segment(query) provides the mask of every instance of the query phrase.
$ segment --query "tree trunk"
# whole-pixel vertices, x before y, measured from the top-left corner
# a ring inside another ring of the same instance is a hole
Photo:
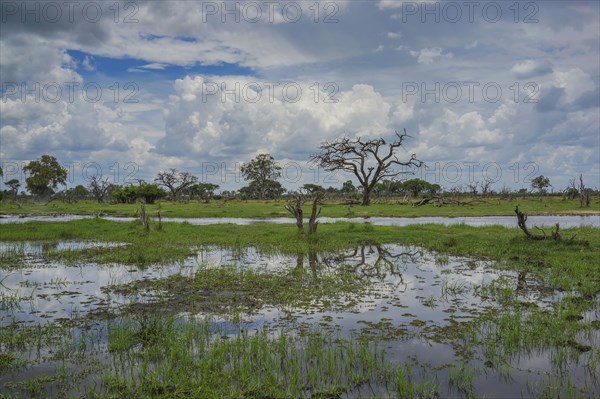
[[[285,207],[296,219],[296,225],[299,231],[303,233],[303,217],[302,202],[302,198],[299,194],[295,199],[295,204],[286,204]]]
[[[313,200],[311,215],[309,221],[309,234],[312,234],[316,232],[318,226],[318,222],[317,219],[320,214],[321,210],[320,207],[317,211],[318,204],[320,199],[321,199],[321,195],[319,193],[315,193]]]
[[[145,230],[149,230],[148,217],[147,219],[146,209],[145,205],[141,205],[141,208],[140,217],[143,227],[147,229]]]
[[[369,206],[370,204],[370,194],[371,192],[369,188],[363,186],[363,190],[362,201],[361,205],[364,206]]]

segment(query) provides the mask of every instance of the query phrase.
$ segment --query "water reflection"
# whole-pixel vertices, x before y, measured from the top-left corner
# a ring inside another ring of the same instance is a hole
[[[242,330],[269,328],[275,333],[281,327],[299,330],[317,326],[337,331],[344,337],[355,339],[384,340],[387,354],[392,359],[417,362],[436,374],[444,385],[449,381],[449,372],[444,367],[464,360],[463,344],[451,335],[459,325],[484,312],[503,312],[502,297],[489,294],[497,291],[542,306],[563,294],[552,291],[528,273],[496,270],[493,263],[459,257],[441,257],[437,254],[417,247],[367,242],[352,248],[331,252],[314,251],[294,254],[266,253],[255,248],[220,248],[212,246],[198,248],[195,255],[182,262],[151,267],[144,270],[125,265],[69,264],[43,261],[43,252],[67,249],[82,249],[101,244],[85,242],[62,241],[51,242],[0,243],[0,256],[16,250],[28,254],[24,266],[17,269],[0,266],[0,328],[18,323],[30,325],[44,324],[48,321],[81,322],[89,315],[98,320],[102,311],[117,311],[136,301],[152,302],[152,295],[115,295],[111,287],[130,282],[165,278],[175,274],[193,276],[200,268],[217,268],[227,265],[305,278],[308,273],[310,283],[318,284],[324,276],[349,273],[365,285],[365,292],[341,297],[342,306],[330,306],[325,300],[318,304],[286,305],[268,304],[251,313],[237,312],[230,314],[194,314],[189,317],[217,318],[224,327],[222,334],[234,336]],[[552,355],[549,350],[523,355],[512,365],[498,370],[485,365],[486,357],[476,357],[472,360],[483,372],[472,382],[477,392],[491,393],[489,387],[493,385],[496,397],[517,397],[528,392],[527,383],[537,384],[550,369]],[[586,364],[577,363],[566,372],[579,385],[583,387]],[[591,331],[584,341],[597,348],[600,340],[598,332]],[[449,389],[441,394],[445,396],[457,393]],[[370,393],[355,391],[355,395]]]

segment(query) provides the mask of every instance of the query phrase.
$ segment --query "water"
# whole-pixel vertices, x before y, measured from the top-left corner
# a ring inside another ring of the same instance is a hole
[[[119,284],[163,278],[178,273],[189,277],[201,268],[217,268],[230,264],[240,269],[251,268],[269,273],[292,274],[301,270],[313,275],[316,282],[324,276],[339,273],[342,267],[364,281],[371,288],[365,292],[348,296],[330,305],[326,301],[299,306],[264,306],[252,312],[243,312],[235,322],[229,316],[217,315],[216,320],[228,335],[237,335],[241,329],[269,328],[275,334],[281,327],[298,329],[318,325],[348,338],[385,338],[386,354],[393,359],[416,362],[427,373],[434,373],[442,384],[442,396],[457,395],[446,386],[449,380],[448,371],[443,365],[456,364],[464,360],[451,336],[445,336],[445,329],[490,310],[502,311],[502,305],[480,294],[492,282],[501,281],[518,300],[550,308],[552,303],[563,294],[547,289],[543,283],[526,274],[494,269],[494,263],[468,258],[443,256],[413,246],[367,244],[345,250],[294,255],[262,252],[254,248],[219,248],[211,246],[197,248],[194,255],[182,262],[142,269],[119,264],[109,265],[76,262],[72,264],[44,261],[43,254],[47,250],[83,249],[105,245],[97,242],[60,241],[52,242],[0,243],[0,255],[20,251],[26,254],[24,264],[18,268],[0,269],[0,328],[16,324],[27,325],[45,324],[50,321],[71,322],[78,326],[85,324],[85,317],[106,310],[118,312],[135,303],[162,310],[151,292],[142,292],[136,295],[119,295],[111,289]],[[523,355],[510,366],[508,383],[504,374],[486,369],[484,363],[487,359],[478,352],[471,361],[481,372],[475,375],[473,386],[488,397],[519,397],[528,395],[527,385],[544,384],[547,372],[551,376],[550,352],[542,351],[531,355]],[[584,363],[572,363],[566,372],[577,386],[588,385]],[[3,384],[12,379],[41,374],[49,367],[47,362],[14,376],[0,374],[0,394]],[[99,344],[93,351],[105,352],[106,331],[98,326]],[[213,317],[208,313],[190,313],[184,305],[177,312],[188,317]],[[596,348],[600,343],[600,335],[597,330],[586,342]],[[373,392],[357,389],[348,396],[369,396]],[[598,315],[592,311],[585,316],[594,320]],[[76,327],[75,334],[83,334],[83,327]],[[124,245],[110,242],[109,246]]]
[[[367,222],[375,225],[398,226],[404,226],[416,224],[435,223],[448,225],[455,224],[463,224],[471,226],[478,226],[499,225],[507,227],[517,227],[517,221],[515,216],[479,216],[477,217],[424,217],[410,218],[388,217],[352,218],[335,218],[323,217],[319,218],[319,223],[334,223],[338,221],[355,222],[360,223]],[[549,215],[545,216],[528,216],[528,226],[540,226],[552,227],[558,222],[562,228],[568,228],[584,226],[591,226],[600,228],[600,215]],[[203,225],[226,224],[246,225],[258,223],[283,224],[294,224],[296,219],[288,218],[268,218],[264,219],[254,218],[174,218],[162,217],[163,222],[173,222],[180,223],[185,222],[195,225]],[[0,224],[23,223],[30,221],[43,222],[52,222],[77,220],[94,218],[94,216],[86,215],[27,216],[23,217],[19,215],[3,215],[0,219]],[[125,217],[103,216],[102,218],[107,220],[128,222],[136,219],[131,217]]]

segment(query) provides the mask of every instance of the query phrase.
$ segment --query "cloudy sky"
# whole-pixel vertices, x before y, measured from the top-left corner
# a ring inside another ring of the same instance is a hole
[[[2,0],[0,38],[0,157],[7,180],[20,177],[22,163],[50,153],[71,170],[70,186],[99,173],[120,184],[139,178],[151,181],[158,171],[171,168],[188,171],[225,189],[240,188],[238,166],[260,153],[269,152],[285,167],[284,185],[290,190],[306,182],[338,186],[350,176],[331,176],[310,166],[306,161],[322,141],[348,136],[393,138],[394,131],[406,130],[412,136],[402,153],[408,158],[412,152],[429,165],[417,175],[447,188],[486,178],[496,180],[495,189],[529,187],[531,178],[541,174],[550,177],[555,191],[564,189],[570,179],[582,173],[590,186],[600,187],[600,3],[596,1],[477,2],[339,1],[231,1],[19,2]]]

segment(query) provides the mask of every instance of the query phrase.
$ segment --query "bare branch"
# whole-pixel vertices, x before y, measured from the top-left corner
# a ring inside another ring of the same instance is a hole
[[[344,137],[331,142],[323,142],[320,146],[320,152],[311,156],[311,161],[326,170],[331,171],[341,170],[352,173],[358,178],[363,190],[363,198],[362,205],[368,205],[370,201],[370,194],[377,183],[386,178],[412,173],[410,170],[393,170],[394,166],[399,166],[410,169],[418,168],[423,166],[423,162],[417,159],[416,154],[412,154],[408,161],[401,161],[395,151],[403,145],[404,140],[409,137],[404,128],[403,133],[395,132],[396,138],[389,143],[383,138],[364,140],[360,137],[353,139]]]

